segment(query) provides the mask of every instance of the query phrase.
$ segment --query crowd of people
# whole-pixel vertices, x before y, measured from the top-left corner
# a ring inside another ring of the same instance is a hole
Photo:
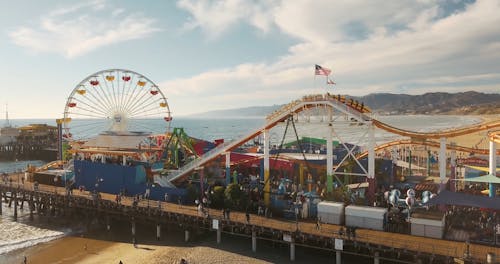
[[[495,240],[500,231],[500,216],[496,211],[488,210],[482,210],[478,208],[459,206],[452,206],[445,212],[445,228],[446,232],[452,232],[452,230],[463,230],[469,233],[470,239],[472,241],[491,243],[500,242]]]

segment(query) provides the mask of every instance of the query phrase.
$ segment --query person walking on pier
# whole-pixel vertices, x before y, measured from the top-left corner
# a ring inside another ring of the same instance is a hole
[[[168,202],[168,194],[169,193],[165,192],[164,197],[164,201],[167,202]]]

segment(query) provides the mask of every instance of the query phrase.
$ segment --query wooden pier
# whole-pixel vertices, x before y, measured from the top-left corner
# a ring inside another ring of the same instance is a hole
[[[472,244],[468,246],[463,242],[450,241],[356,228],[354,234],[348,233],[346,227],[322,223],[302,221],[297,222],[265,217],[251,214],[248,222],[245,213],[232,211],[228,220],[224,218],[221,210],[207,209],[208,214],[201,214],[195,206],[160,201],[142,200],[135,205],[132,197],[122,197],[121,202],[116,202],[116,195],[104,193],[96,195],[87,191],[73,190],[69,193],[65,188],[39,184],[37,190],[31,181],[22,183],[18,179],[25,175],[10,175],[10,181],[0,183],[0,199],[14,208],[14,218],[17,219],[17,208],[29,207],[31,220],[34,213],[63,217],[75,214],[83,216],[88,220],[98,219],[106,223],[108,230],[113,219],[130,221],[132,229],[132,236],[135,240],[135,224],[140,223],[155,226],[157,239],[161,239],[161,226],[174,226],[182,228],[185,232],[185,240],[189,241],[197,232],[216,232],[217,242],[221,243],[221,233],[244,236],[252,239],[252,251],[257,251],[257,240],[268,240],[288,244],[290,248],[290,259],[295,260],[295,247],[308,247],[335,252],[339,261],[341,254],[355,254],[374,258],[374,264],[384,259],[402,263],[452,263],[463,260],[467,263],[487,263],[500,255],[500,247]],[[341,241],[342,247],[338,247]]]

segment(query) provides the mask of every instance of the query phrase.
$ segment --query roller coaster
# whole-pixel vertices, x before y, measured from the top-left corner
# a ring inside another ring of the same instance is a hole
[[[311,116],[317,115],[321,115],[320,121],[335,129],[339,123],[354,122],[367,128],[375,127],[387,132],[405,137],[410,137],[410,140],[406,139],[402,139],[382,144],[376,147],[374,143],[367,147],[368,150],[353,157],[357,159],[362,158],[369,155],[370,150],[376,151],[393,146],[409,144],[416,144],[439,148],[442,146],[440,142],[431,141],[428,139],[435,139],[452,138],[477,132],[491,130],[500,127],[500,120],[477,124],[465,127],[440,131],[430,132],[418,132],[397,128],[375,119],[370,116],[371,110],[362,103],[344,97],[339,95],[332,95],[328,93],[324,95],[321,94],[305,96],[298,100],[295,100],[284,106],[267,116],[265,125],[236,140],[222,144],[175,171],[171,171],[166,179],[157,179],[162,183],[170,185],[180,181],[186,177],[190,172],[223,154],[230,152],[259,135],[274,127],[292,117],[297,121],[301,115],[307,122],[311,122]],[[445,148],[462,152],[484,154],[490,153],[488,149],[478,149],[446,144]],[[495,142],[500,142],[500,131],[490,131],[488,137]],[[351,153],[352,149],[347,149]],[[499,150],[496,155],[500,154]]]

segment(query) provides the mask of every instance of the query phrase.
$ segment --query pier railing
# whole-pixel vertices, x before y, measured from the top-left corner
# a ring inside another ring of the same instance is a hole
[[[248,225],[253,227],[274,230],[286,234],[291,234],[300,240],[300,236],[313,237],[329,240],[340,239],[352,244],[360,243],[365,246],[370,246],[374,248],[390,250],[394,249],[431,255],[438,255],[462,258],[466,250],[465,242],[452,241],[385,232],[358,228],[354,235],[343,232],[339,232],[342,226],[323,223],[318,227],[315,222],[305,220],[293,221],[267,217],[251,214],[248,221],[244,212],[231,212],[230,220],[224,218],[221,210],[207,208],[204,212],[199,211],[195,206],[143,199],[135,203],[133,197],[121,196],[121,201],[117,202],[115,194],[101,193],[97,196],[94,192],[75,190],[71,192],[63,187],[39,184],[35,190],[35,184],[28,182],[17,181],[17,177],[24,176],[16,174],[10,176],[12,181],[0,182],[0,187],[5,197],[0,197],[7,199],[7,191],[11,198],[15,192],[18,200],[27,199],[29,195],[43,194],[55,197],[81,198],[89,200],[98,200],[110,203],[114,203],[130,208],[125,211],[133,212],[132,208],[138,208],[142,211],[160,211],[185,215],[201,219],[209,218],[218,219],[226,224]],[[487,253],[492,252],[498,255],[500,248],[475,244],[471,243],[469,249],[470,255],[480,262],[485,262]]]

